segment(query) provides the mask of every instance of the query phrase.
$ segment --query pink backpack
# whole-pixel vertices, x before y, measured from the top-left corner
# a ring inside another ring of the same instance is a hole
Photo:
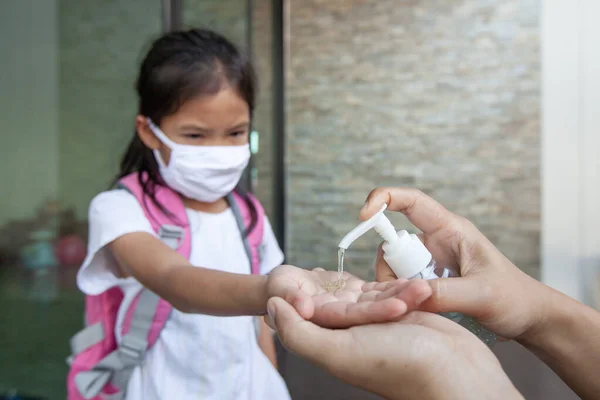
[[[68,400],[92,399],[97,400],[119,400],[124,398],[129,379],[135,367],[143,361],[146,352],[156,341],[169,317],[172,307],[168,302],[160,298],[148,289],[143,288],[128,306],[122,332],[122,343],[117,344],[115,333],[118,312],[125,297],[119,287],[114,287],[96,296],[86,296],[86,327],[71,339],[70,369],[67,380]],[[157,186],[155,194],[157,201],[173,214],[168,216],[147,197],[143,193],[137,174],[132,174],[120,180],[119,187],[129,191],[137,198],[153,228],[164,242],[189,259],[191,248],[191,232],[184,204],[177,193],[163,186]],[[248,196],[257,211],[257,223],[251,233],[244,239],[244,233],[251,221],[250,211],[245,201],[236,192],[227,196],[227,200],[236,218],[246,252],[250,261],[252,274],[259,274],[260,260],[260,247],[262,242],[264,226],[264,210],[258,201],[252,196]]]

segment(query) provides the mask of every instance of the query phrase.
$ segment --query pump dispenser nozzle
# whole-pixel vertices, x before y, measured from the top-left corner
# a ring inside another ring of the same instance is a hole
[[[384,214],[388,204],[384,204],[380,211],[367,220],[361,223],[352,230],[343,238],[338,247],[342,249],[347,250],[352,243],[371,229],[375,229],[382,237],[386,242],[394,241],[397,237],[395,229],[389,220]]]
[[[346,251],[350,245],[356,240],[371,229],[374,229],[382,237],[385,242],[383,246],[384,258],[398,278],[410,279],[428,266],[432,259],[431,253],[426,248],[416,235],[410,234],[404,230],[397,233],[396,230],[384,213],[387,208],[387,204],[384,204],[380,211],[366,221],[361,223],[344,237],[337,247]]]

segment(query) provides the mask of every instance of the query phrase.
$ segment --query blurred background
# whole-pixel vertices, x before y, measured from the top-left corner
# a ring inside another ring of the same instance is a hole
[[[143,50],[163,31],[185,27],[209,27],[223,33],[250,52],[259,72],[260,92],[253,128],[253,159],[245,180],[264,204],[289,263],[304,267],[336,268],[336,244],[358,221],[358,212],[371,188],[384,185],[418,187],[453,211],[472,220],[512,261],[527,273],[600,310],[600,208],[599,162],[596,154],[600,146],[600,51],[600,29],[591,18],[600,12],[597,0],[322,0],[4,0],[0,2],[0,122],[2,127],[0,154],[0,399],[16,391],[42,399],[64,399],[68,339],[83,324],[83,298],[73,280],[86,252],[88,203],[95,194],[108,188],[123,150],[133,131],[136,101],[133,85]],[[498,344],[495,350],[512,379],[528,399],[577,399],[551,372],[517,344]],[[375,397],[349,387],[280,349],[280,366],[294,399],[370,399]],[[377,236],[370,234],[356,242],[347,254],[347,269],[363,278],[372,279]],[[413,229],[399,215],[392,216],[397,228]]]

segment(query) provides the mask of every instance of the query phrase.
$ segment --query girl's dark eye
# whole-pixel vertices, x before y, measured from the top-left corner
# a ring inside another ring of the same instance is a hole
[[[186,134],[184,135],[186,138],[193,139],[197,139],[204,138],[204,135],[202,134]]]
[[[230,135],[233,137],[243,136],[245,133],[245,131],[235,131],[237,132],[232,132]]]

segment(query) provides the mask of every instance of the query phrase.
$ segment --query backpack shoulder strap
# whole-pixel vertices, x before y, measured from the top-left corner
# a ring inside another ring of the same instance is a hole
[[[261,260],[260,253],[264,229],[264,210],[256,198],[250,194],[245,195],[252,204],[256,212],[256,222],[251,232],[245,234],[251,224],[252,217],[247,203],[237,192],[233,192],[226,197],[228,202],[236,219],[237,224],[240,231],[246,252],[251,265],[251,270],[252,274],[260,274],[260,264]]]
[[[140,174],[134,173],[123,178],[117,183],[117,188],[124,189],[131,193],[138,201],[143,210],[145,215],[160,238],[164,242],[188,259],[191,253],[191,233],[190,226],[184,204],[179,195],[168,187],[157,185],[154,188],[154,196],[158,204],[152,201],[144,192],[142,184],[144,178],[140,179]]]

